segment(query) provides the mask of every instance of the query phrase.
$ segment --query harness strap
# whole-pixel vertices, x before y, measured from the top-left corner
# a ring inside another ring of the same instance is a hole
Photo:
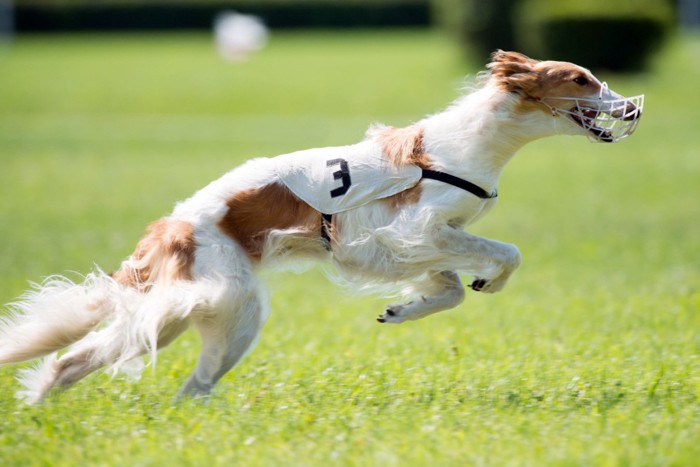
[[[429,169],[422,169],[422,175],[421,179],[430,179],[439,181],[454,186],[470,193],[482,199],[492,199],[497,197],[498,193],[496,189],[490,193],[479,186],[462,178],[446,173]],[[331,251],[331,243],[330,230],[332,223],[333,215],[322,213],[321,237],[327,250]]]
[[[497,189],[490,193],[487,192],[482,188],[462,178],[442,172],[429,169],[422,169],[422,178],[437,180],[454,186],[466,191],[467,191],[476,196],[483,199],[490,199],[498,197]]]

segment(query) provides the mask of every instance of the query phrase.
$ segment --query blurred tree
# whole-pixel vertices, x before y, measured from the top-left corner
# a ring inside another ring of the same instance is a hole
[[[11,41],[14,35],[14,9],[12,0],[0,0],[0,42]]]
[[[461,43],[466,53],[472,53],[477,55],[477,59],[482,62],[488,58],[491,52],[497,49],[511,50],[517,48],[514,33],[515,29],[512,12],[520,0],[433,0],[432,5],[433,16],[437,24],[445,29]]]

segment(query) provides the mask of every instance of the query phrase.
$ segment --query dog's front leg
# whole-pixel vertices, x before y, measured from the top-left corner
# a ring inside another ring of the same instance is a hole
[[[397,324],[409,320],[416,320],[441,311],[453,308],[461,303],[464,299],[465,291],[458,274],[452,271],[442,271],[430,275],[430,285],[425,292],[425,294],[416,299],[404,304],[397,304],[389,305],[384,313],[378,317],[378,321],[382,323],[392,323]]]
[[[473,290],[490,293],[498,292],[503,288],[511,275],[521,263],[521,254],[515,245],[509,244],[472,235],[460,229],[444,225],[437,229],[435,235],[435,245],[442,252],[443,261],[455,269],[473,273],[476,279],[469,285]]]
[[[440,311],[453,308],[464,300],[464,289],[456,270],[474,274],[476,279],[469,285],[473,290],[492,293],[502,290],[508,279],[521,262],[521,256],[517,248],[513,245],[472,235],[460,229],[445,225],[441,225],[432,231],[432,241],[427,242],[429,246],[422,252],[419,264],[425,264],[426,268],[439,271],[430,275],[427,287],[421,289],[424,295],[407,303],[390,305],[377,320],[382,323],[401,323],[408,320],[417,320]]]

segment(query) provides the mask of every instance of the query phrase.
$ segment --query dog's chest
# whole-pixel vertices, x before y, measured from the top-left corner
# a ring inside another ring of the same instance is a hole
[[[462,226],[472,224],[480,219],[488,213],[496,205],[498,197],[484,199],[462,190],[456,187],[436,182],[427,181],[422,184],[424,188],[420,208],[426,208],[434,212],[439,213],[439,217],[445,220],[450,224]]]

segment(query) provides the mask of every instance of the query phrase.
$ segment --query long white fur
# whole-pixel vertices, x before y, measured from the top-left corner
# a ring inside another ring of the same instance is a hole
[[[37,357],[53,352],[55,347],[63,347],[81,338],[96,326],[114,310],[115,283],[100,270],[86,276],[81,284],[76,284],[66,277],[52,276],[40,284],[36,284],[17,301],[8,305],[10,314],[2,319],[0,328],[2,339],[2,353],[0,353],[0,364]],[[27,349],[25,342],[35,342],[46,346],[36,345]]]
[[[157,350],[173,340],[192,323],[202,336],[202,355],[192,375],[180,390],[180,395],[207,395],[216,382],[252,348],[269,313],[267,299],[256,277],[256,268],[240,246],[217,226],[227,211],[227,201],[237,193],[276,182],[275,160],[262,158],[249,161],[177,205],[169,219],[187,222],[194,227],[195,253],[191,280],[154,281],[147,293],[118,283],[98,269],[78,284],[61,277],[52,277],[9,307],[10,315],[0,323],[0,365],[46,356],[38,366],[24,370],[19,381],[26,387],[17,395],[30,403],[42,400],[53,387],[66,388],[90,372],[105,366],[114,370],[141,367],[132,363],[149,352],[154,363]],[[298,229],[274,231],[268,237],[259,266],[276,265],[287,259],[332,259],[339,281],[351,283],[355,290],[398,291],[406,298],[386,309],[379,321],[396,324],[457,306],[466,296],[458,272],[474,275],[480,280],[478,291],[495,292],[501,289],[522,260],[516,246],[474,236],[461,229],[490,211],[496,200],[484,200],[438,181],[423,180],[420,201],[392,209],[387,203],[375,202],[335,215],[332,253],[327,252],[320,238],[310,238]],[[490,80],[484,78],[478,87],[442,112],[416,122],[423,132],[423,146],[434,168],[462,177],[490,191],[496,188],[503,168],[519,148],[534,139],[557,134],[586,134],[583,130],[543,111],[514,112],[523,96],[504,91]],[[366,138],[370,145],[379,145],[380,127],[371,128]],[[56,352],[70,344],[68,351],[59,357]]]

